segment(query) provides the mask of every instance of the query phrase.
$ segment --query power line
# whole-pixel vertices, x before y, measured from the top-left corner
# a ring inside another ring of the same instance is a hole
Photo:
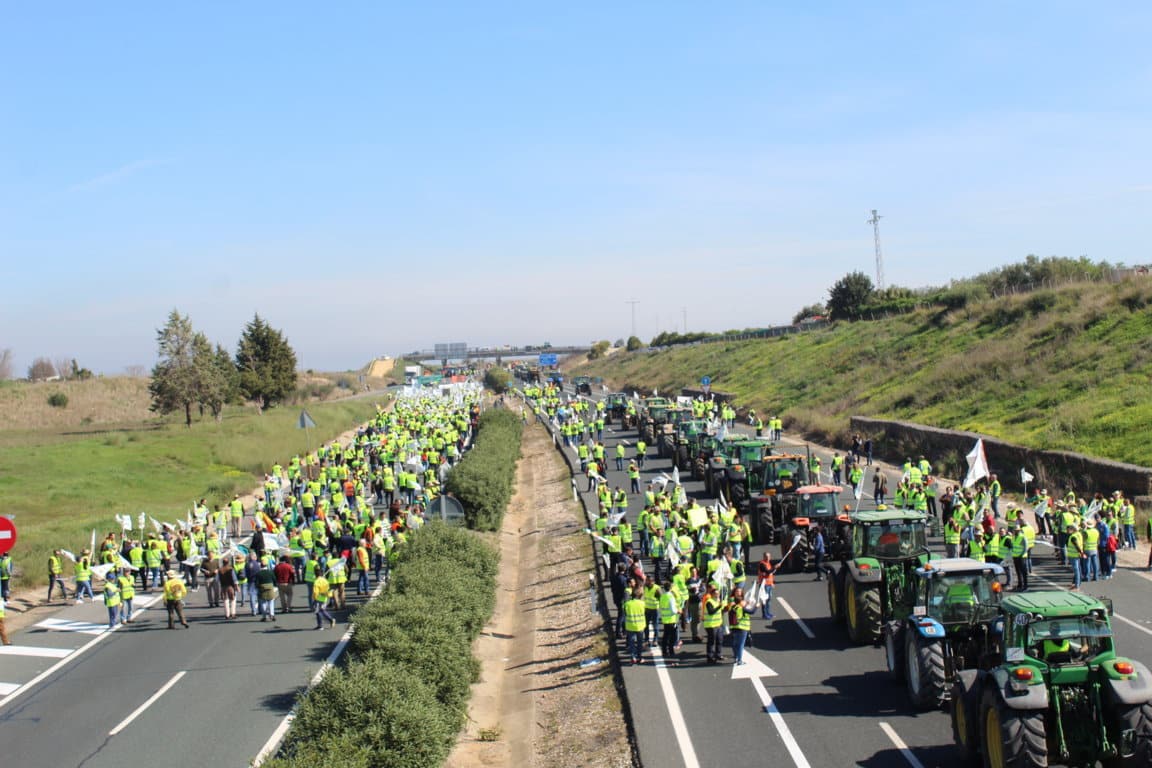
[[[873,225],[874,231],[877,290],[884,290],[885,286],[882,257],[881,243],[879,229],[879,222],[882,217],[878,213],[876,209],[872,209],[872,218],[867,221]]]

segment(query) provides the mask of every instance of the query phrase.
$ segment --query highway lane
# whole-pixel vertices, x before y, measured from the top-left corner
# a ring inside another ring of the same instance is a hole
[[[251,617],[245,607],[237,620],[225,621],[220,608],[207,609],[204,589],[190,593],[187,614],[192,628],[167,631],[164,605],[150,607],[133,623],[103,637],[36,626],[15,634],[13,641],[23,647],[76,649],[96,640],[92,647],[37,684],[8,703],[0,696],[0,741],[6,754],[22,756],[21,766],[116,767],[141,764],[143,757],[170,756],[187,763],[204,761],[219,765],[246,765],[258,753],[341,636],[348,614],[360,600],[350,597],[347,611],[339,613],[336,629],[317,633],[313,616],[304,610],[304,586],[296,585],[295,612],[283,615],[274,623]],[[0,655],[0,680],[12,684],[27,682],[48,667],[40,659]],[[107,614],[100,603],[66,607],[57,618],[100,626]],[[182,671],[183,676],[115,735],[109,734]]]
[[[909,704],[902,686],[889,678],[881,648],[853,645],[828,616],[825,583],[814,581],[812,574],[778,575],[775,596],[784,598],[815,636],[811,640],[775,601],[773,622],[753,621],[751,651],[778,674],[761,680],[796,745],[792,751],[749,680],[733,680],[731,664],[715,667],[703,665],[703,647],[685,643],[684,666],[666,670],[684,721],[692,753],[685,753],[678,738],[655,669],[646,664],[622,669],[642,757],[646,765],[686,766],[727,761],[739,764],[753,754],[795,765],[961,766],[953,744],[948,711],[916,712]],[[1113,623],[1119,651],[1146,662],[1152,661],[1152,594],[1146,576],[1122,569],[1113,580],[1086,584],[1084,592],[1113,598],[1119,617]],[[631,459],[637,432],[610,428],[605,433],[608,484],[628,488],[626,473],[617,472],[612,458],[617,441],[625,441]],[[1035,577],[1048,579],[1062,587],[1071,585],[1066,571],[1057,565],[1049,547],[1038,548]],[[641,482],[671,471],[671,462],[650,455]],[[708,503],[701,484],[684,477],[686,492]],[[629,518],[634,524],[642,507],[642,496],[630,496]],[[589,508],[596,509],[594,495],[584,491],[587,482],[581,476],[576,483]],[[758,561],[763,548],[752,547],[751,563]],[[812,446],[828,464],[831,452]],[[894,468],[885,467],[891,481],[898,475]],[[933,540],[935,550],[942,551],[942,541]],[[621,659],[627,655],[621,642],[618,649]],[[892,735],[908,748],[902,752]],[[1052,586],[1036,582],[1033,589]]]

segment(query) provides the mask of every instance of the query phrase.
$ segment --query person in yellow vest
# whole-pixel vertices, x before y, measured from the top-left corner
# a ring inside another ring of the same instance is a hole
[[[122,601],[116,569],[111,569],[106,576],[103,593],[103,598],[104,604],[108,612],[108,629],[113,630],[117,625],[119,618]]]
[[[6,602],[4,598],[0,595],[0,642],[4,645],[12,645],[7,633],[5,625],[5,618]]]
[[[68,599],[67,590],[62,574],[62,551],[59,549],[55,549],[48,559],[48,588],[47,601],[51,602],[53,590],[54,586],[59,586],[62,597],[65,601]]]
[[[1073,590],[1079,590],[1083,576],[1083,567],[1082,563],[1087,557],[1083,541],[1083,535],[1076,524],[1072,523],[1066,526],[1065,561],[1072,567],[1073,583]]]
[[[662,592],[659,598],[659,617],[662,630],[660,640],[661,651],[668,664],[673,666],[677,665],[676,656],[676,650],[678,646],[678,627],[682,611],[681,602],[673,590],[673,585],[671,579],[665,579],[662,585]]]
[[[355,550],[355,557],[358,574],[357,587],[356,595],[365,595],[369,594],[369,578],[368,574],[371,567],[371,560],[368,545],[366,539],[360,539],[357,547]]]
[[[80,558],[77,559],[74,568],[76,584],[76,603],[82,603],[82,594],[86,592],[90,600],[94,602],[94,595],[91,582],[92,577],[90,553],[89,549],[83,549]]]
[[[309,599],[313,606],[316,617],[316,630],[324,630],[322,619],[327,619],[330,627],[335,627],[335,618],[328,612],[327,607],[330,595],[330,585],[327,579],[322,575],[317,575],[311,585],[311,591]],[[315,562],[310,560],[309,563]]]
[[[624,615],[624,628],[627,638],[627,648],[632,664],[641,664],[642,645],[646,619],[644,592],[643,588],[637,587],[633,591],[630,598],[624,601],[622,608]]]
[[[119,588],[121,603],[119,617],[119,621],[123,623],[132,623],[133,607],[133,602],[135,594],[135,577],[129,572],[123,572],[114,577],[111,571],[106,578],[109,580],[116,579]]]
[[[229,506],[230,519],[229,526],[229,530],[230,536],[234,539],[239,539],[241,535],[244,512],[243,504],[238,494],[234,494],[234,497]]]
[[[712,664],[719,663],[722,659],[721,650],[723,615],[723,603],[720,598],[718,586],[714,583],[710,583],[701,602],[702,624],[706,634],[706,647],[707,663]]]
[[[175,571],[169,569],[166,573],[166,580],[163,585],[164,596],[168,619],[168,629],[174,629],[174,619],[179,618],[180,623],[186,628],[190,627],[183,612],[183,600],[187,593],[187,588]]]
[[[745,645],[750,633],[751,625],[751,615],[744,605],[745,598],[743,588],[738,586],[733,591],[727,605],[729,616],[729,625],[732,631],[732,646],[735,665],[739,666],[744,664],[743,655]]]

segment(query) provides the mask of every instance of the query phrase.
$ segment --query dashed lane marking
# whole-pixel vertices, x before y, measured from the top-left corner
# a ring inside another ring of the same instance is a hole
[[[797,624],[804,634],[810,639],[815,639],[814,633],[800,617],[784,598],[776,598],[777,603],[781,605],[789,615]]]
[[[877,723],[893,744],[900,751],[902,755],[913,768],[924,768],[923,764],[918,760],[905,743],[890,725],[886,722]]]

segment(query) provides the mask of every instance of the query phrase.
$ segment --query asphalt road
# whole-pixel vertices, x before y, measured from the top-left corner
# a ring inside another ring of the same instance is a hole
[[[346,617],[360,600],[350,596],[347,610],[338,614],[335,630],[314,631],[315,619],[306,610],[304,585],[297,585],[293,612],[263,623],[245,606],[236,620],[224,620],[222,608],[208,608],[204,588],[188,594],[186,614],[192,627],[168,631],[162,599],[113,632],[105,632],[107,617],[102,602],[69,605],[52,618],[14,634],[12,647],[0,650],[0,747],[9,764],[29,768],[50,767],[121,768],[167,759],[181,765],[247,766],[272,735],[294,703],[295,697],[321,666],[347,628]],[[149,597],[138,593],[137,605]]]
[[[732,667],[730,649],[724,648],[728,662],[715,667],[704,664],[704,646],[685,643],[678,667],[665,667],[661,661],[622,668],[643,765],[667,768],[678,766],[767,764],[805,766],[850,766],[909,768],[963,765],[952,741],[948,711],[916,712],[909,704],[902,686],[890,680],[882,648],[849,644],[843,629],[829,619],[825,584],[809,573],[777,575],[771,622],[754,619],[748,649],[769,668],[761,678],[749,679],[749,667]],[[1113,580],[1086,584],[1084,592],[1113,598],[1115,604],[1114,631],[1119,652],[1147,663],[1152,662],[1152,593],[1147,577],[1123,567]],[[1070,585],[1070,577],[1057,565],[1049,547],[1040,544],[1033,579],[1048,579],[1061,587]],[[625,441],[631,459],[638,433],[617,428],[605,430],[606,455],[613,458],[617,442]],[[671,460],[655,458],[650,449],[641,482],[671,471]],[[608,458],[608,484],[628,489],[627,473],[615,471],[615,462]],[[705,500],[703,485],[685,476],[683,484],[689,495]],[[629,518],[634,524],[643,506],[643,496],[630,496]],[[595,494],[585,493],[586,480],[580,476],[576,484],[590,510],[596,508]],[[831,452],[812,446],[828,467]],[[752,574],[763,547],[752,547]],[[620,659],[628,656],[622,640],[617,648]],[[934,539],[933,548],[942,552],[942,542]],[[1033,588],[1052,588],[1050,584],[1036,583]],[[852,501],[850,489],[842,501]],[[897,473],[889,467],[890,481]]]

